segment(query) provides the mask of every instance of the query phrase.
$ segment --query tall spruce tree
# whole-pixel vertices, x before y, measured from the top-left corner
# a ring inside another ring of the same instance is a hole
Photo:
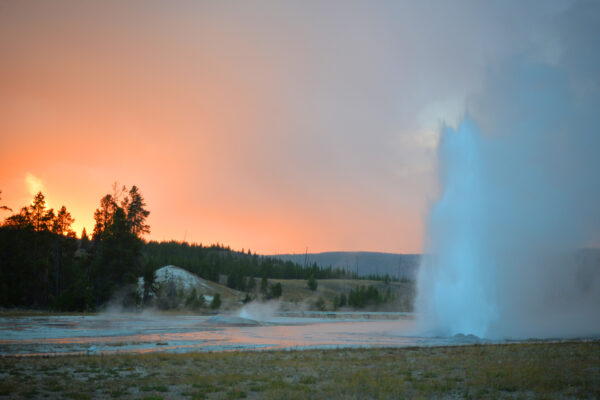
[[[71,237],[75,237],[75,233],[71,227],[74,222],[74,220],[71,215],[63,205],[56,215],[52,223],[51,231],[58,235],[62,235]]]
[[[145,222],[150,213],[146,208],[146,204],[138,188],[134,184],[129,191],[128,200],[124,204],[127,214],[127,219],[131,232],[138,237],[150,233],[150,226]]]
[[[52,209],[46,210],[46,204],[45,197],[42,192],[38,192],[35,196],[32,203],[29,207],[31,222],[35,231],[39,232],[51,230],[52,225],[54,218],[54,210]]]
[[[113,185],[113,194],[106,194],[100,201],[100,207],[96,210],[94,217],[96,222],[94,230],[94,281],[98,299],[102,302],[108,300],[116,288],[135,283],[136,276],[142,275],[141,260],[141,251],[143,242],[141,235],[149,232],[150,228],[146,223],[146,219],[150,212],[145,209],[146,204],[138,188],[134,185],[127,194],[125,186],[119,191],[115,190],[116,185]]]
[[[86,228],[84,227],[81,234],[81,240],[80,245],[81,249],[86,250],[88,250],[90,243],[86,230]]]
[[[114,212],[117,205],[113,198],[112,194],[106,194],[100,201],[100,207],[95,211],[94,215],[95,225],[93,233],[93,238],[96,242],[96,240],[101,240],[102,236],[104,232],[111,223]]]

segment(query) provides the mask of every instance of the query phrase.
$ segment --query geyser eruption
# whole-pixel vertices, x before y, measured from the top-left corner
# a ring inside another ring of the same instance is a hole
[[[509,338],[595,336],[600,335],[600,242],[600,112],[598,69],[584,80],[568,65],[542,63],[521,57],[492,74],[484,86],[484,94],[471,102],[469,115],[454,129],[446,128],[442,131],[438,152],[440,196],[430,213],[425,257],[420,269],[417,306],[423,330],[439,335],[470,334],[488,338]]]

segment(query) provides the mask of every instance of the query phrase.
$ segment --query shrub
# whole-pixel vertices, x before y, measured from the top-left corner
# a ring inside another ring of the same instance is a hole
[[[277,298],[281,297],[282,293],[282,287],[281,283],[277,283],[270,286],[270,297],[275,298]]]
[[[185,303],[186,307],[195,310],[206,306],[204,297],[205,296],[201,295],[198,296],[195,288],[192,288],[187,297]]]
[[[376,288],[371,285],[367,287],[365,286],[360,286],[355,289],[351,289],[348,298],[348,304],[355,308],[363,308],[368,305],[378,305],[382,303],[384,299]]]
[[[216,292],[211,303],[211,308],[214,309],[218,309],[221,305],[221,301],[220,294]]]
[[[326,311],[326,306],[325,301],[320,295],[315,302],[314,304],[314,308],[319,311]]]

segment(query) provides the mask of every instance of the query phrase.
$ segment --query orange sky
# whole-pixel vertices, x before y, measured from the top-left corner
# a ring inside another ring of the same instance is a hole
[[[222,243],[263,253],[348,250],[357,251],[420,252],[424,218],[435,191],[434,161],[439,118],[456,115],[464,92],[478,74],[450,60],[444,68],[452,76],[438,76],[435,45],[445,50],[445,35],[462,33],[455,29],[424,27],[412,20],[428,15],[425,10],[391,10],[354,4],[342,8],[316,3],[301,9],[290,4],[223,5],[219,2],[194,3],[116,2],[13,2],[0,5],[0,186],[4,203],[16,210],[29,202],[40,184],[51,207],[66,205],[75,219],[75,230],[93,230],[93,211],[114,182],[140,188],[150,210],[151,239]],[[475,65],[482,53],[463,46],[488,47],[490,40],[469,44],[463,39],[454,51],[474,57],[465,64]],[[423,52],[417,44],[429,47]]]
[[[485,85],[488,73],[532,51],[535,59],[552,65],[567,59],[573,72],[597,76],[597,70],[580,40],[558,47],[557,32],[574,32],[576,28],[555,17],[569,11],[571,2],[551,1],[541,10],[538,1],[421,1],[417,2],[332,0],[292,2],[261,0],[238,2],[210,1],[126,1],[30,0],[0,2],[0,184],[2,203],[16,210],[30,202],[37,189],[45,193],[50,207],[66,206],[75,219],[75,231],[93,230],[93,213],[103,195],[110,192],[114,182],[139,187],[150,209],[151,239],[220,243],[265,254],[312,251],[379,251],[412,253],[421,251],[428,208],[437,197],[436,155],[440,126],[456,124]],[[578,91],[594,82],[583,79]],[[490,115],[500,115],[501,103]],[[10,214],[0,209],[0,220]],[[573,57],[580,50],[586,57]]]

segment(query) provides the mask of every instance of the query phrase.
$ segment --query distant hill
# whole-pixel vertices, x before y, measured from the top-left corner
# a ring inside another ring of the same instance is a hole
[[[415,280],[421,256],[417,254],[401,254],[374,252],[325,252],[321,253],[295,254],[280,254],[271,256],[303,265],[305,264],[310,265],[315,262],[321,267],[337,267],[357,272],[359,276],[367,276],[373,274],[383,275],[388,274],[393,277]]]

